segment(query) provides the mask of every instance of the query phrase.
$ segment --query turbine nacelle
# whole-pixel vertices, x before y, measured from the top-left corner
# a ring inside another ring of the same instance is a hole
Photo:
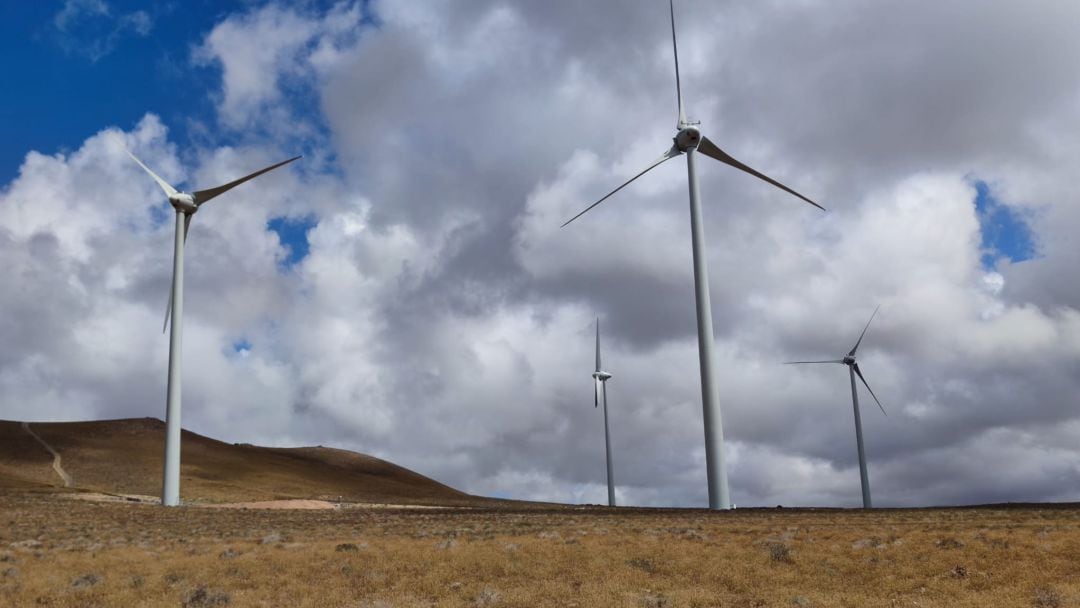
[[[171,205],[179,212],[187,214],[192,214],[196,212],[198,207],[195,201],[195,197],[191,194],[182,192],[178,192],[167,197]]]
[[[685,153],[691,150],[696,150],[701,142],[702,136],[700,131],[696,126],[692,125],[684,124],[674,138],[675,147],[681,152]]]
[[[853,365],[857,362],[855,356],[849,355],[843,358],[841,362],[844,364],[849,365]]]
[[[165,194],[171,206],[177,211],[171,292],[166,310],[163,332],[173,322],[169,343],[169,357],[166,405],[166,434],[161,505],[166,506],[178,506],[180,502],[181,421],[180,380],[181,336],[183,289],[183,263],[184,247],[193,215],[201,205],[243,183],[295,160],[300,156],[280,162],[218,187],[188,193],[179,191],[155,173],[128,150],[127,155],[151,176]]]
[[[715,342],[712,324],[702,218],[698,184],[691,152],[697,151],[705,156],[762,180],[823,210],[821,206],[794,190],[737,160],[701,133],[697,123],[687,120],[681,92],[673,0],[669,2],[674,60],[678,116],[673,144],[658,158],[638,173],[562,224],[564,227],[600,204],[645,174],[668,160],[687,154],[687,162],[694,275],[698,331],[698,339],[705,434],[706,470],[709,483],[709,504],[712,509],[726,509],[731,506],[723,450],[723,434],[714,373],[713,346]],[[594,405],[598,406],[609,375],[602,371],[599,353],[599,327],[597,327],[597,348]],[[852,369],[858,371],[858,366],[853,364]]]
[[[606,381],[612,377],[612,375],[606,372],[602,371],[597,371],[592,374],[592,377],[602,382]]]

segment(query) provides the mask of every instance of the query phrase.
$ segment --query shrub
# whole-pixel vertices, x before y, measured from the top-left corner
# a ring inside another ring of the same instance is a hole
[[[1049,588],[1041,587],[1035,589],[1034,594],[1033,605],[1037,608],[1059,608],[1062,604],[1062,599],[1060,594],[1056,591]]]
[[[183,608],[202,608],[228,605],[231,600],[230,596],[226,593],[217,591],[209,590],[204,586],[200,585],[185,596],[182,602]]]
[[[89,573],[82,576],[78,577],[72,581],[72,587],[77,588],[86,588],[94,586],[101,581],[101,577],[97,574]]]
[[[652,574],[657,573],[657,566],[651,559],[643,558],[635,558],[627,560],[627,564],[632,567],[637,568],[647,573]]]
[[[791,555],[791,550],[786,544],[777,542],[778,543],[770,543],[768,547],[769,556],[771,560],[784,563],[793,563],[793,559]]]

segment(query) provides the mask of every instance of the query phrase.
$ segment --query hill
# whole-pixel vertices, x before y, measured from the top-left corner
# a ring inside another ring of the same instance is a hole
[[[181,491],[184,502],[240,502],[297,499],[314,499],[349,502],[424,505],[493,505],[502,501],[468,495],[415,472],[377,458],[344,450],[323,447],[273,448],[227,443],[184,430],[182,437]],[[115,494],[160,496],[165,424],[156,418],[29,424],[31,431],[62,457],[62,470],[70,476],[72,488]],[[53,467],[54,456],[18,421],[0,421],[0,487],[64,486],[64,482]]]

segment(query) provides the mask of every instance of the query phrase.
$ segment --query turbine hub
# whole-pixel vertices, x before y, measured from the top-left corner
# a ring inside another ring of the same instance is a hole
[[[607,380],[613,376],[607,372],[601,371],[597,371],[592,374],[593,377],[603,382]]]
[[[696,126],[690,125],[684,125],[679,131],[674,138],[675,145],[681,152],[685,152],[696,149],[700,143],[701,139],[701,135],[700,131]]]
[[[843,358],[843,363],[847,365],[852,365],[856,362],[856,358],[854,356],[848,355]]]
[[[169,196],[169,202],[176,210],[184,213],[191,214],[195,213],[197,209],[193,195],[183,192]]]

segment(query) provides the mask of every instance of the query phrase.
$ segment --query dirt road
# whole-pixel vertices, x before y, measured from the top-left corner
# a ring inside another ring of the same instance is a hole
[[[57,474],[62,480],[65,487],[73,487],[73,481],[71,477],[62,467],[62,460],[60,454],[32,430],[28,422],[21,422],[22,428],[43,446],[47,450],[53,455],[53,460],[52,467]]]

